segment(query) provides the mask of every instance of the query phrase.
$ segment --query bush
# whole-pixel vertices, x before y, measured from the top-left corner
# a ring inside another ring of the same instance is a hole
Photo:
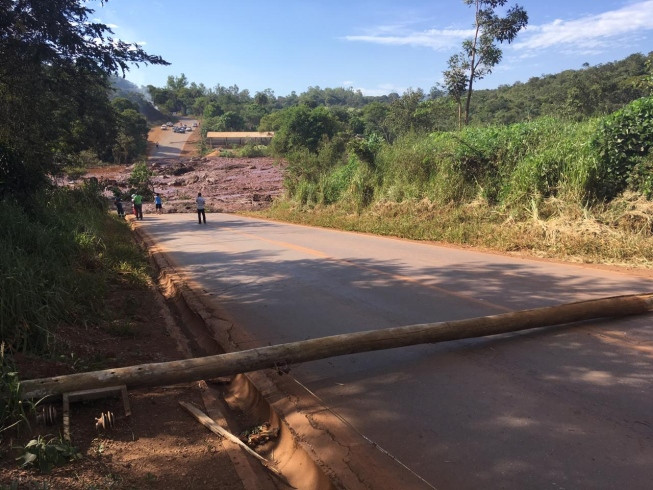
[[[0,336],[10,349],[36,352],[47,351],[52,345],[53,334],[58,323],[88,322],[98,318],[104,307],[103,298],[109,277],[131,277],[137,269],[125,270],[125,264],[135,264],[135,259],[126,253],[123,241],[114,239],[111,235],[122,229],[128,235],[126,223],[114,219],[107,214],[107,201],[100,194],[98,185],[90,183],[79,189],[54,189],[43,193],[21,206],[5,201],[0,203],[0,265]]]
[[[22,402],[20,398],[20,385],[17,372],[11,359],[5,349],[5,343],[1,341],[0,346],[0,443],[2,440],[2,433],[7,430],[13,427],[18,427],[22,424],[28,424],[26,409],[31,404]]]
[[[603,119],[591,143],[599,156],[598,164],[593,173],[593,190],[598,198],[610,200],[626,188],[631,171],[638,161],[649,153],[653,144],[653,97],[647,97],[636,100],[620,110]]]
[[[39,435],[36,439],[31,440],[23,449],[23,454],[17,459],[22,461],[22,466],[26,467],[33,466],[37,467],[41,473],[48,473],[56,466],[60,466],[70,461],[77,459],[81,459],[81,453],[69,442],[60,437],[56,438],[52,436],[43,437]]]
[[[147,163],[142,162],[135,164],[131,174],[127,182],[145,199],[152,199],[154,192],[152,180],[153,171],[148,168]]]
[[[267,156],[268,152],[266,145],[257,145],[253,143],[248,143],[242,147],[238,152],[241,157],[250,158],[262,157]]]

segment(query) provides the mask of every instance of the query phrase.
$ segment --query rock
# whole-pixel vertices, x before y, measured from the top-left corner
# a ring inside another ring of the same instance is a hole
[[[257,202],[271,202],[273,197],[269,194],[261,195],[263,194],[261,194],[256,193],[252,195],[252,201]]]

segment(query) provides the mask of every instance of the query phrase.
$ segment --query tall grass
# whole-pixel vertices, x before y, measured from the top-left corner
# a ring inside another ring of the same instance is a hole
[[[366,163],[351,154],[347,164],[323,168],[317,181],[308,166],[296,162],[293,185],[288,194],[292,199],[274,206],[266,215],[292,221],[413,238],[481,246],[505,251],[526,250],[534,254],[592,262],[626,263],[632,265],[653,264],[653,205],[646,198],[653,186],[650,182],[651,154],[641,157],[630,176],[620,175],[630,192],[608,202],[601,201],[603,181],[610,180],[614,168],[605,163],[601,146],[595,143],[597,131],[604,123],[598,119],[581,122],[572,122],[544,118],[507,126],[469,127],[457,132],[403,135],[392,144],[381,144],[373,162]]]
[[[45,351],[49,348],[58,324],[65,323],[83,325],[100,317],[103,310],[103,297],[109,280],[121,274],[121,269],[128,269],[137,278],[147,266],[132,254],[122,242],[130,242],[128,226],[106,214],[106,202],[101,196],[97,187],[89,185],[79,189],[51,189],[20,205],[9,201],[0,202],[0,228],[4,231],[0,236],[0,337],[13,349],[32,351]],[[122,238],[115,240],[123,232]]]
[[[452,201],[461,203],[480,198],[494,204],[521,205],[534,198],[564,195],[575,200],[582,200],[588,193],[588,179],[597,157],[590,147],[589,142],[597,122],[571,123],[545,118],[533,122],[481,128],[466,128],[459,132],[439,133],[428,135],[409,134],[382,148],[377,158],[377,166],[382,184],[376,196],[395,202],[425,198],[445,204]]]

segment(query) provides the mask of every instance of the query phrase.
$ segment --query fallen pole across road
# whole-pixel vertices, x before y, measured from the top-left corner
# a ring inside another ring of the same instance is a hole
[[[653,293],[612,297],[578,302],[456,321],[421,324],[337,335],[198,358],[148,364],[30,380],[21,381],[21,399],[33,399],[61,395],[69,392],[120,385],[125,385],[129,388],[162,386],[232,375],[344,355],[430,343],[481,337],[599,318],[611,318],[642,314],[653,311]]]

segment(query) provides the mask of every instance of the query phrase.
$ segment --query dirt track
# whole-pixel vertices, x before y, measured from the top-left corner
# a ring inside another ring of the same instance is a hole
[[[216,156],[218,152],[205,157],[198,157],[196,147],[199,137],[199,131],[195,131],[189,138],[180,158],[150,159],[147,164],[154,173],[153,179],[154,191],[161,194],[164,213],[194,212],[196,195],[200,191],[205,198],[208,212],[232,212],[261,209],[270,205],[274,198],[283,193],[283,165],[270,157],[236,158]],[[134,165],[93,168],[89,171],[86,177],[95,177],[119,188],[126,193],[129,189],[128,180]],[[150,149],[160,139],[161,128],[155,128],[150,133]],[[144,214],[154,213],[154,205],[151,201],[143,203]]]

